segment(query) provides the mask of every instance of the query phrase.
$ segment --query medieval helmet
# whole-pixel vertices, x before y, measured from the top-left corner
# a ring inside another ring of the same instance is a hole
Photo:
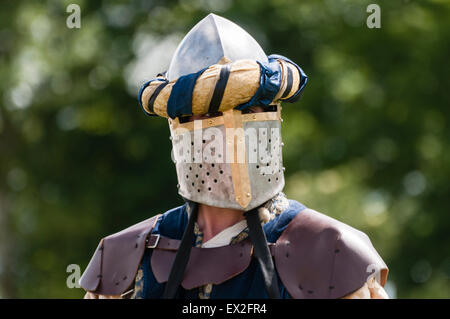
[[[235,23],[214,14],[209,14],[189,31],[176,49],[167,72],[156,79],[146,83],[138,96],[145,113],[169,117],[173,154],[178,180],[178,192],[185,199],[212,206],[248,211],[263,204],[283,190],[284,181],[281,149],[283,145],[280,132],[281,120],[281,106],[279,102],[283,100],[296,101],[308,78],[297,65],[288,59],[275,55],[267,57],[260,45],[244,30]],[[202,120],[189,121],[189,115],[210,115]],[[249,108],[259,105],[266,112],[248,113]]]
[[[245,212],[250,238],[254,246],[254,253],[262,270],[268,296],[274,298],[280,297],[273,263],[257,211],[259,207],[282,191],[284,184],[281,150],[282,143],[280,131],[281,121],[281,101],[294,102],[298,99],[307,81],[307,77],[298,65],[283,56],[277,55],[267,56],[257,42],[244,30],[233,22],[210,13],[186,35],[176,50],[168,70],[143,85],[139,93],[139,104],[150,117],[156,115],[168,118],[173,146],[173,158],[177,171],[179,194],[188,201],[189,222],[186,228],[165,288],[164,297],[170,298],[175,296],[188,261],[192,244],[198,203],[219,207],[237,209]],[[252,113],[248,111],[257,106],[265,112]]]

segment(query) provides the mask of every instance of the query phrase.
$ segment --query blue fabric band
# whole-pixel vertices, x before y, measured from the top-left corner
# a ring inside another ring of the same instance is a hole
[[[284,100],[284,101],[292,103],[296,102],[300,97],[300,95],[307,83],[308,79],[307,75],[304,72],[298,65],[291,60],[283,56],[275,54],[273,54],[268,57],[269,61],[269,62],[276,61],[276,59],[284,60],[285,61],[290,63],[295,66],[298,70],[300,74],[300,83],[299,88],[295,94],[291,97],[288,99]]]
[[[179,116],[192,114],[192,96],[195,84],[197,79],[206,69],[206,67],[198,72],[182,76],[177,80],[173,86],[167,105],[167,113],[169,117],[173,119]]]
[[[255,94],[249,101],[238,106],[234,109],[243,110],[250,107],[255,106],[269,106],[280,89],[281,81],[281,69],[279,63],[275,61],[269,62],[269,64],[262,63],[258,61],[260,68],[261,73],[260,80],[260,85]]]

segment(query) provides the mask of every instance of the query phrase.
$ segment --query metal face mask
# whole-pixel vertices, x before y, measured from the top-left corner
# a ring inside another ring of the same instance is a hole
[[[267,112],[244,114],[237,110],[226,111],[220,116],[180,124],[179,119],[169,120],[173,147],[173,157],[177,170],[179,193],[183,197],[196,202],[212,206],[237,209],[247,211],[259,206],[272,198],[284,188],[284,181],[281,150],[282,143],[280,132],[280,105],[274,112]]]

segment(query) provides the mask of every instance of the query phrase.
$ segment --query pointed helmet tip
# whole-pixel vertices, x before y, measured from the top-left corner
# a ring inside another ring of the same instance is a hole
[[[197,72],[209,66],[217,63],[225,56],[232,62],[241,59],[251,59],[263,62],[267,62],[267,57],[257,41],[241,27],[235,23],[227,19],[210,12],[209,14],[196,24],[185,36],[177,48],[173,56],[168,69],[167,76],[170,81],[187,74]]]

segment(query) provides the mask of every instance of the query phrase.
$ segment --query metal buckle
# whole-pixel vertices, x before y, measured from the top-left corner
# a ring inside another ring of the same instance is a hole
[[[152,245],[148,245],[147,248],[156,248],[158,244],[160,239],[160,235],[158,234],[153,234],[150,236],[156,236],[156,239],[154,244]]]

